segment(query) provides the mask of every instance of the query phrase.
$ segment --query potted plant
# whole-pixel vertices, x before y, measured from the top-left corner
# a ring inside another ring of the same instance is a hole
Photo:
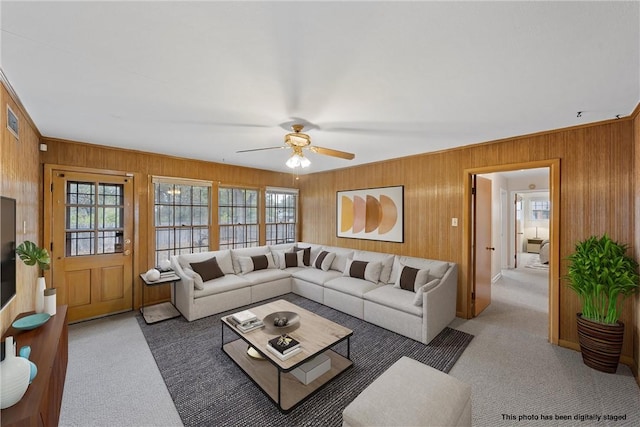
[[[16,248],[16,252],[20,259],[28,266],[33,266],[37,265],[40,270],[49,270],[51,260],[47,250],[38,246],[33,242],[29,241],[24,241]],[[35,310],[36,313],[40,313],[44,312],[44,294],[46,286],[45,279],[43,276],[39,276],[37,282],[36,287]]]
[[[619,321],[624,300],[639,290],[638,262],[626,254],[628,246],[614,241],[605,234],[601,237],[592,236],[576,244],[575,251],[568,258],[568,286],[577,293],[582,305],[582,312],[577,314],[578,334],[583,360],[586,365],[603,372],[615,373],[618,365],[623,342],[624,324]]]

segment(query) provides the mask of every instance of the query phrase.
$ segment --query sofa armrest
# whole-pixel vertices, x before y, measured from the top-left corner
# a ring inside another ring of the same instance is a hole
[[[180,281],[175,283],[175,299],[174,304],[185,318],[191,322],[192,318],[191,308],[194,302],[194,279],[186,275],[186,274],[180,265],[176,256],[172,256],[171,259],[172,268],[176,274],[180,277]]]
[[[428,343],[453,321],[456,315],[458,271],[458,264],[450,264],[451,266],[445,274],[438,285],[423,294],[423,342]]]

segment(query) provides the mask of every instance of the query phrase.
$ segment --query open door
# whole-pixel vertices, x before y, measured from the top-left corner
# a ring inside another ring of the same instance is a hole
[[[472,296],[473,310],[473,316],[480,314],[491,302],[491,277],[492,255],[495,250],[492,244],[492,234],[491,230],[492,216],[492,183],[490,179],[484,178],[474,175],[473,178],[473,189],[472,193],[473,201],[472,207],[473,223],[473,234],[472,238],[474,263],[473,274],[473,292]]]

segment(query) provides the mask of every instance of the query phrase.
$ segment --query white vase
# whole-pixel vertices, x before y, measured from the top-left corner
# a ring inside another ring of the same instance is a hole
[[[35,313],[44,313],[44,292],[46,288],[46,283],[44,277],[38,277],[36,285],[35,302]]]
[[[19,402],[25,393],[28,387],[31,373],[31,367],[29,362],[26,358],[16,356],[16,351],[12,336],[5,337],[5,358],[0,364],[0,408],[5,409]]]
[[[56,288],[49,288],[44,291],[44,300],[45,312],[52,316],[56,314]]]

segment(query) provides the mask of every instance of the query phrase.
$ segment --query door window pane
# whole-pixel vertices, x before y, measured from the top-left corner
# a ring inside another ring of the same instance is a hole
[[[66,188],[65,225],[66,223],[65,253],[67,257],[76,256],[121,253],[123,249],[124,221],[124,186],[120,184],[89,182],[68,181]]]

